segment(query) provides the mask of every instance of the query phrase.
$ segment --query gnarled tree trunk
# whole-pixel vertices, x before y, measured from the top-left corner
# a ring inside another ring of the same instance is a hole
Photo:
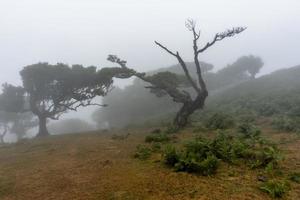
[[[39,137],[41,137],[50,135],[47,129],[47,124],[46,126],[47,122],[47,118],[44,116],[40,115],[39,117],[38,115],[39,121],[39,131],[37,135]]]
[[[173,122],[173,127],[174,125],[175,130],[179,130],[185,127],[188,123],[189,118],[196,110],[201,109],[204,107],[204,104],[207,97],[208,96],[207,93],[205,93],[198,95],[194,100],[184,103],[183,105],[177,113],[175,118]]]

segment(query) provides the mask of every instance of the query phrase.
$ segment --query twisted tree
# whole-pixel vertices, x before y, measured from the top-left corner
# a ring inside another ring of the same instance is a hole
[[[95,67],[91,66],[86,68],[80,65],[69,66],[64,64],[51,65],[47,63],[38,63],[26,67],[20,72],[23,82],[23,87],[17,87],[7,84],[3,84],[3,91],[0,97],[0,129],[4,129],[0,136],[0,142],[10,127],[10,132],[13,132],[22,137],[29,128],[37,125],[31,115],[25,112],[31,111],[38,118],[39,131],[37,136],[44,136],[49,135],[46,124],[48,119],[58,120],[61,115],[69,110],[76,111],[80,107],[84,107],[93,105],[102,106],[106,106],[92,101],[98,96],[105,96],[112,88],[113,82],[113,78],[127,78],[131,76],[128,69],[124,74],[124,69],[119,67],[111,68],[103,68],[97,71]],[[11,127],[6,126],[10,123]],[[7,118],[12,115],[13,117]]]
[[[196,30],[196,23],[192,20],[187,20],[186,25],[187,29],[192,32],[193,38],[193,48],[194,60],[197,76],[197,80],[193,79],[185,62],[177,50],[175,53],[162,44],[156,41],[154,43],[172,56],[176,58],[181,67],[184,72],[184,76],[183,77],[170,72],[160,72],[150,76],[148,76],[144,73],[140,73],[133,70],[126,66],[126,61],[122,60],[114,55],[109,55],[108,60],[112,62],[120,65],[123,70],[128,70],[128,76],[135,76],[151,85],[147,86],[150,90],[158,96],[168,95],[172,98],[174,102],[180,103],[183,105],[177,113],[173,123],[176,130],[180,129],[187,125],[189,117],[197,110],[203,108],[206,99],[208,95],[206,84],[202,76],[202,71],[199,60],[199,55],[207,50],[217,42],[229,37],[232,37],[244,31],[247,28],[241,27],[233,28],[224,32],[215,34],[213,40],[200,48],[198,46],[198,42],[200,38],[200,31]],[[188,87],[195,91],[196,95],[194,96],[185,89]]]
[[[107,106],[93,102],[93,100],[98,96],[105,96],[112,89],[113,79],[114,77],[119,78],[127,78],[128,70],[126,70],[126,74],[124,74],[123,69],[119,67],[113,68],[103,68],[97,72],[96,67],[91,66],[86,68],[80,65],[69,66],[64,64],[51,65],[47,63],[38,63],[26,67],[20,72],[23,82],[23,86],[26,93],[29,97],[29,109],[39,118],[39,129],[38,136],[44,136],[49,135],[46,125],[47,119],[58,120],[61,115],[69,110],[76,111],[80,107],[84,107],[93,105],[102,106]]]

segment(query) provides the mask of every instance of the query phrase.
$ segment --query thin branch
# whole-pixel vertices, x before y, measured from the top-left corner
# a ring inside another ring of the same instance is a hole
[[[157,45],[166,51],[170,54],[176,57],[177,57],[177,54],[176,54],[160,43],[156,41],[155,42],[156,46]]]
[[[237,28],[233,28],[229,30],[225,31],[221,33],[217,33],[212,41],[207,43],[202,49],[198,50],[198,53],[202,53],[203,52],[214,44],[215,42],[220,41],[228,37],[231,37],[244,31],[245,29],[246,31],[246,27],[235,27]]]
[[[166,47],[159,43],[160,42],[155,41],[155,45],[156,44],[160,47],[166,51],[170,54],[176,57],[184,72],[187,78],[191,85],[195,90],[197,93],[201,92],[200,87],[199,89],[196,83],[195,83],[190,75],[190,74],[185,63],[179,54],[179,52],[176,52],[176,54],[171,51]]]

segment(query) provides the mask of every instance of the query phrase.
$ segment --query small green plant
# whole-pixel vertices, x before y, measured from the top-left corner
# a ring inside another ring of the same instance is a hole
[[[180,157],[180,155],[177,151],[175,147],[171,145],[167,145],[164,151],[164,155],[163,153],[165,163],[169,166],[174,167],[177,162],[178,164]]]
[[[212,115],[207,119],[205,120],[204,124],[206,128],[214,130],[219,129],[225,129],[232,128],[235,124],[234,119],[229,115],[228,115],[221,113],[216,113]]]
[[[135,151],[134,157],[140,159],[140,160],[144,160],[148,159],[151,155],[151,149],[148,147],[144,145],[138,145],[136,148],[136,153]]]
[[[177,171],[185,171],[193,173],[197,173],[203,175],[209,175],[214,174],[218,166],[218,160],[215,155],[209,153],[209,142],[210,141],[198,138],[187,143],[184,148],[181,152],[177,151],[174,146],[167,146],[164,155],[164,159],[166,164],[173,167]]]
[[[178,163],[174,164],[176,165],[174,166],[177,171],[186,171],[192,173],[197,173],[206,176],[211,175],[215,173],[217,169],[219,161],[214,155],[210,155],[206,156],[207,157],[203,159],[199,159],[196,155],[192,154],[190,154],[186,157],[184,157],[180,159]]]
[[[161,144],[159,143],[152,143],[151,147],[151,151],[154,152],[159,152],[161,149]]]
[[[289,175],[289,179],[294,182],[299,183],[300,183],[300,172],[296,172],[292,173]]]
[[[214,139],[209,139],[198,137],[186,143],[179,152],[174,146],[167,146],[164,155],[164,159],[166,164],[172,167],[177,171],[184,171],[196,173],[204,175],[209,175],[215,173],[217,169],[219,161],[226,162],[232,164],[240,164],[241,161],[247,164],[252,168],[265,168],[266,172],[271,173],[275,173],[274,169],[278,170],[279,163],[282,159],[282,155],[275,145],[265,142],[262,143],[256,129],[250,128],[245,130],[251,133],[249,137],[241,137],[233,136],[227,132],[221,130]]]
[[[282,156],[278,149],[275,147],[271,146],[267,146],[255,151],[254,151],[250,157],[250,160],[252,157],[251,164],[251,168],[257,168],[264,167],[269,169],[271,168],[273,169],[277,167],[280,160],[282,160]]]
[[[273,198],[279,198],[283,197],[283,196],[290,188],[288,183],[286,182],[278,181],[274,180],[270,180],[262,184],[259,188],[262,191],[267,193]]]
[[[145,142],[149,143],[154,142],[167,142],[171,139],[170,138],[167,134],[163,133],[159,133],[155,134],[151,134],[147,136],[146,135]]]
[[[259,137],[261,133],[261,131],[255,126],[248,122],[247,122],[240,124],[238,127],[238,132],[242,134],[244,138],[253,139],[255,139]]]

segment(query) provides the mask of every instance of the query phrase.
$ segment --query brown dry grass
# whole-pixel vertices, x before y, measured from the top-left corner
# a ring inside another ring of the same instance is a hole
[[[258,190],[257,172],[244,167],[222,165],[215,176],[207,177],[184,173],[177,173],[165,167],[161,162],[157,162],[157,157],[144,162],[132,158],[136,145],[143,142],[146,131],[135,130],[126,140],[111,140],[112,133],[102,133],[98,132],[72,135],[52,136],[48,138],[28,140],[14,145],[0,146],[0,199],[9,200],[74,200],[114,200],[121,199],[132,200],[136,199],[163,200],[182,199],[217,200],[260,200],[271,199],[268,195]],[[266,137],[272,137],[274,141],[281,142],[280,146],[287,155],[283,165],[286,172],[300,169],[300,140],[293,134],[268,133]],[[292,200],[300,199],[300,184],[292,183],[292,189],[285,198]],[[180,140],[188,138],[192,135],[188,131],[179,135]]]

